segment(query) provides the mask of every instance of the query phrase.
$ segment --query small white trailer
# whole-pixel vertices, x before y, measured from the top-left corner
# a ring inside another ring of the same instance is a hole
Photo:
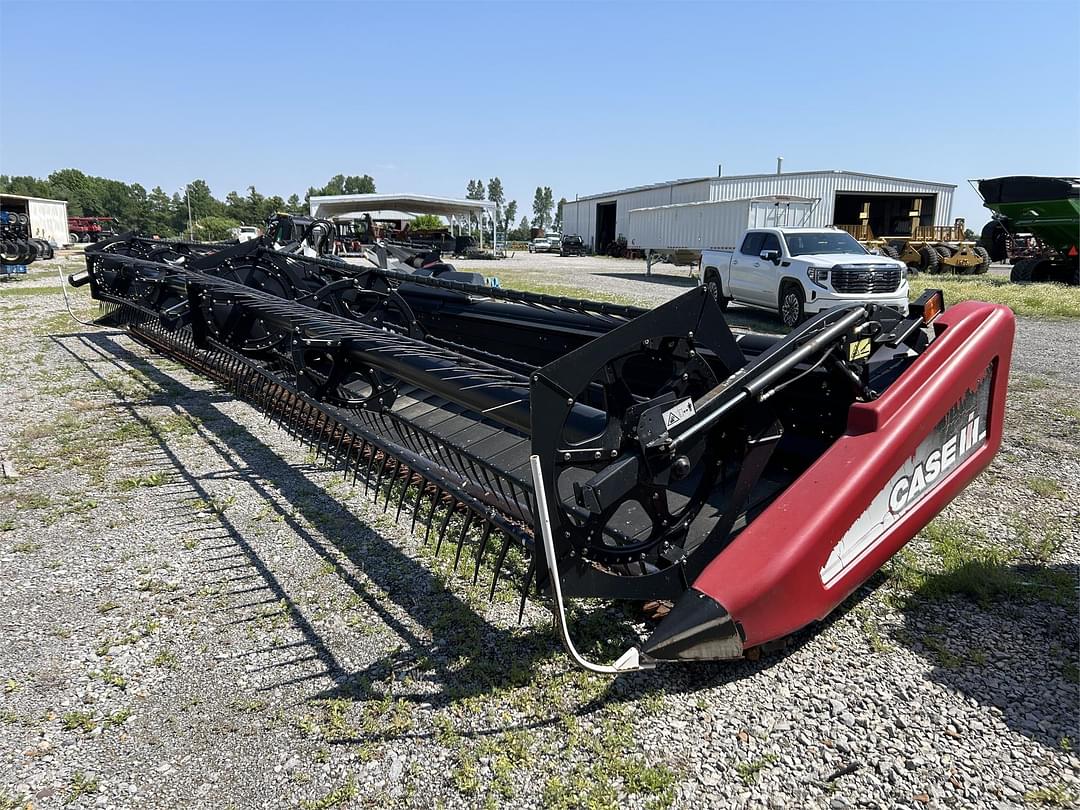
[[[702,201],[633,209],[629,212],[629,229],[628,246],[645,252],[647,273],[651,274],[651,264],[662,259],[677,264],[698,265],[702,249],[733,250],[738,239],[748,228],[779,227],[801,227],[810,224],[810,217],[818,200],[814,198],[789,196],[763,196],[727,201]]]
[[[0,209],[28,215],[29,221],[30,237],[46,240],[58,246],[70,243],[68,223],[67,201],[57,200],[10,194],[0,194]]]

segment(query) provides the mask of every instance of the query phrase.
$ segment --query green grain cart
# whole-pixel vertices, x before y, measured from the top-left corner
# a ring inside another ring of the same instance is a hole
[[[1080,178],[1064,177],[1011,176],[973,181],[986,206],[993,212],[993,218],[982,230],[982,241],[994,261],[1013,261],[1010,278],[1014,282],[1038,282],[1053,281],[1080,286],[1080,260],[1077,253],[1080,240]]]

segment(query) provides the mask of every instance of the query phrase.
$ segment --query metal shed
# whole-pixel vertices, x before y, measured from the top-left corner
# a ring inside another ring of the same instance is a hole
[[[29,218],[30,235],[35,238],[43,239],[60,246],[70,243],[68,226],[67,201],[8,194],[0,194],[0,206],[3,210],[26,214]]]
[[[484,200],[468,200],[411,194],[373,193],[310,197],[309,208],[311,216],[328,219],[340,218],[351,214],[389,210],[418,214],[431,214],[448,217],[452,232],[455,226],[469,221],[469,217],[476,217],[482,224],[485,218],[494,225],[495,221],[496,203]],[[480,231],[480,246],[483,247],[483,227]],[[497,242],[499,233],[493,231]]]
[[[840,170],[778,173],[722,177],[691,178],[579,197],[565,205],[563,211],[563,233],[580,235],[594,250],[600,251],[621,235],[633,244],[635,235],[631,232],[630,210],[691,202],[712,202],[771,196],[786,196],[818,199],[810,227],[859,224],[861,215],[866,209],[871,228],[876,235],[900,235],[910,224],[910,214],[918,198],[922,200],[922,225],[951,225],[952,199],[956,185]]]

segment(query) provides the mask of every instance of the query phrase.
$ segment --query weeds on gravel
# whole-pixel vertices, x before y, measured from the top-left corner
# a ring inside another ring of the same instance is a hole
[[[127,688],[127,680],[116,671],[106,667],[97,672],[94,676],[107,684],[123,690]]]
[[[358,789],[354,779],[350,778],[347,782],[334,789],[321,798],[301,801],[300,806],[302,810],[328,810],[346,804],[358,795]]]
[[[1050,807],[1074,807],[1078,798],[1061,782],[1053,785],[1029,791],[1025,793],[1023,798],[1026,803]]]
[[[756,782],[761,771],[776,761],[777,757],[772,754],[767,754],[759,758],[753,760],[736,763],[735,770],[744,783],[749,786]]]
[[[90,733],[97,727],[92,715],[88,712],[78,711],[72,711],[64,714],[62,718],[62,727],[66,730],[70,731],[75,730]]]
[[[1027,481],[1028,485],[1030,489],[1038,495],[1042,497],[1058,499],[1064,499],[1064,492],[1060,485],[1054,480],[1046,477],[1038,476],[1034,476]]]
[[[571,715],[565,716],[566,743],[558,755],[565,756],[565,751],[572,751],[574,755],[566,757],[574,763],[566,773],[548,778],[543,790],[543,806],[563,810],[580,807],[614,809],[627,803],[623,794],[636,795],[644,798],[646,806],[656,808],[670,807],[675,798],[676,775],[664,765],[651,765],[637,754],[631,724],[618,712],[612,711],[600,725],[586,729]]]
[[[97,777],[89,777],[81,772],[76,772],[72,777],[69,786],[68,794],[64,804],[70,804],[74,802],[82,796],[96,794],[99,789],[99,783]]]
[[[120,480],[117,485],[118,489],[122,492],[126,492],[141,488],[147,488],[156,487],[166,483],[168,477],[166,473],[162,471],[155,471],[146,475],[130,477]]]
[[[935,601],[952,596],[966,596],[985,606],[998,599],[1019,599],[1044,601],[1063,606],[1071,605],[1075,600],[1075,580],[1068,571],[1046,566],[1045,560],[1057,542],[1054,528],[1043,527],[1041,537],[1020,539],[1018,548],[997,546],[988,542],[983,534],[958,523],[947,521],[934,521],[922,532],[930,542],[933,559],[932,566],[920,565],[911,549],[905,549],[894,557],[889,569],[890,582],[903,594],[902,602],[914,597]]]

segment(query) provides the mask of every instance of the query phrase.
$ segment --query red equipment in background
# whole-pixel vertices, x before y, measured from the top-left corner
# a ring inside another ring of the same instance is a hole
[[[112,224],[116,220],[110,217],[68,217],[70,242],[74,243],[81,242],[87,243],[96,242],[103,238],[115,235],[115,230]]]

